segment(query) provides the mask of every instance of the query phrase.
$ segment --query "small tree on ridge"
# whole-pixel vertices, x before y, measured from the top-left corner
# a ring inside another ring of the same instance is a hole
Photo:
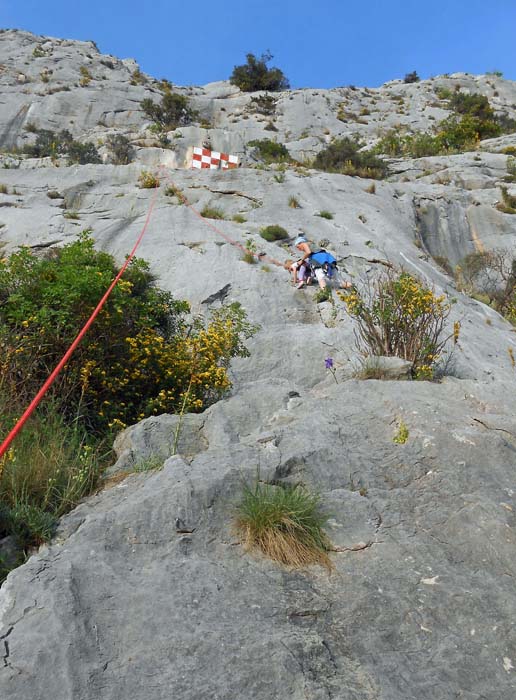
[[[232,74],[230,78],[230,83],[238,87],[245,92],[251,92],[261,90],[265,90],[273,92],[289,89],[290,85],[288,80],[280,69],[275,67],[268,68],[267,64],[273,57],[271,53],[267,51],[259,59],[252,53],[246,55],[247,63],[239,66],[235,66]]]

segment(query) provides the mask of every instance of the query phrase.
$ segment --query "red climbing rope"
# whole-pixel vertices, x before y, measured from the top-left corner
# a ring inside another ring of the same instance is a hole
[[[250,254],[257,258],[260,262],[270,262],[270,263],[280,267],[284,267],[284,264],[280,261],[265,254],[251,251],[240,243],[226,234],[215,225],[200,214],[189,202],[181,190],[171,183],[175,191],[177,197],[199,218],[214,231],[232,245],[238,248],[247,254]]]

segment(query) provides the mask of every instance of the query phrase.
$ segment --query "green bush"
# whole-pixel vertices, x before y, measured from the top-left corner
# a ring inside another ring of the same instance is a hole
[[[266,52],[259,58],[250,52],[246,56],[246,64],[235,66],[230,78],[230,83],[238,87],[245,92],[252,92],[260,90],[275,92],[289,89],[290,86],[288,80],[280,69],[275,67],[268,68],[267,65],[273,57],[270,52]]]
[[[248,354],[243,341],[257,329],[246,321],[245,313],[237,304],[215,311],[207,326],[199,321],[187,323],[188,304],[153,286],[147,263],[134,259],[95,321],[95,332],[85,336],[50,392],[67,420],[79,419],[91,430],[101,434],[111,426],[127,425],[150,415],[181,410],[201,410],[223,396],[230,386],[227,370],[231,358]],[[0,377],[7,393],[25,402],[34,395],[60,359],[107,289],[117,270],[114,260],[110,255],[95,250],[90,232],[83,232],[77,241],[52,251],[46,257],[37,257],[26,247],[0,262]]]
[[[493,121],[495,114],[487,98],[483,95],[476,93],[471,94],[460,92],[451,93],[448,102],[448,107],[457,114],[462,115],[469,115],[483,121]]]
[[[37,129],[33,126],[33,130],[37,135],[35,143],[24,148],[24,152],[32,157],[50,157],[54,158],[60,155],[68,155],[71,163],[85,164],[90,163],[100,163],[102,162],[97,150],[93,143],[89,142],[83,143],[74,140],[71,134],[68,130],[62,130],[58,133],[45,129]]]
[[[67,130],[63,130],[58,133],[45,129],[36,129],[34,126],[33,131],[37,134],[35,143],[24,147],[24,152],[32,157],[54,157],[66,153],[68,146],[73,140],[71,133]]]
[[[246,144],[254,149],[254,154],[263,161],[268,164],[285,162],[290,160],[290,154],[285,146],[269,139],[265,139],[261,140],[253,140]]]
[[[325,149],[318,154],[313,163],[314,168],[328,172],[334,172],[349,175],[354,175],[365,178],[382,179],[388,175],[388,165],[371,151],[361,151],[362,143],[346,137],[334,141]]]
[[[192,123],[197,116],[197,112],[191,109],[189,105],[189,101],[187,97],[167,90],[165,91],[159,104],[154,102],[149,98],[143,99],[140,105],[147,117],[150,119],[162,129],[169,130]]]
[[[496,115],[485,96],[478,94],[467,94],[459,91],[453,92],[445,88],[438,88],[437,93],[440,98],[448,101],[447,107],[454,113],[439,123],[432,132],[417,132],[413,134],[400,134],[394,130],[387,134],[374,148],[374,153],[383,153],[392,157],[405,156],[416,158],[462,152],[475,149],[479,141],[483,139],[497,137],[502,133],[516,130],[516,121],[511,119],[506,115]]]
[[[278,225],[270,225],[265,227],[260,230],[260,236],[267,241],[270,242],[287,239],[289,236],[288,232],[282,227]]]
[[[404,78],[404,83],[408,84],[413,83],[420,82],[420,78],[415,70],[414,72],[408,73],[406,74]]]
[[[116,165],[122,165],[129,164],[134,158],[134,149],[126,136],[122,134],[110,134],[106,140],[106,145],[110,152],[110,158],[112,163]]]
[[[301,485],[269,485],[258,481],[251,487],[245,484],[242,502],[238,507],[235,520],[236,529],[242,535],[245,549],[257,549],[270,558],[284,565],[297,568],[313,564],[320,564],[331,570],[332,564],[328,556],[331,545],[323,529],[328,520],[328,515],[322,512],[320,505],[320,497],[316,494],[312,494]]]
[[[245,342],[257,329],[247,322],[245,313],[238,303],[216,309],[207,325],[200,320],[187,321],[188,304],[155,287],[146,262],[134,259],[95,322],[94,332],[88,332],[41,404],[0,462],[0,539],[13,534],[20,552],[10,566],[0,560],[0,583],[12,566],[22,561],[25,549],[50,539],[58,519],[95,488],[110,453],[108,448],[111,431],[150,415],[165,412],[199,411],[225,394],[230,386],[228,370],[231,357],[249,355]],[[3,434],[7,434],[63,354],[104,293],[117,271],[112,256],[96,251],[88,231],[75,242],[37,258],[27,247],[0,261],[0,421]]]
[[[67,152],[70,163],[85,164],[91,163],[92,164],[98,164],[102,162],[99,154],[96,148],[92,142],[81,143],[77,141],[73,141],[68,145]]]

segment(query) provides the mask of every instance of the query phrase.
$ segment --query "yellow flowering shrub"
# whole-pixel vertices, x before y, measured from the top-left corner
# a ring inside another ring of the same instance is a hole
[[[244,340],[256,332],[238,303],[217,310],[208,323],[189,319],[189,305],[153,285],[147,264],[141,260],[134,260],[61,374],[52,392],[66,416],[75,419],[79,415],[89,429],[102,433],[109,427],[119,427],[151,415],[182,410],[199,411],[223,396],[230,386],[228,370],[231,357],[247,355]],[[85,231],[77,241],[53,251],[42,259],[26,248],[0,262],[0,388],[26,402],[33,396],[58,362],[99,301],[117,271],[113,258],[108,254],[96,251],[90,233]]]
[[[449,338],[445,333],[446,322],[450,311],[450,306],[444,295],[438,295],[417,278],[404,271],[391,269],[378,276],[361,291],[355,287],[337,293],[344,302],[348,313],[356,322],[356,336],[360,350],[368,355],[395,356],[412,361],[414,376],[421,378],[431,377]],[[455,326],[453,334],[456,343],[458,339],[459,326]]]

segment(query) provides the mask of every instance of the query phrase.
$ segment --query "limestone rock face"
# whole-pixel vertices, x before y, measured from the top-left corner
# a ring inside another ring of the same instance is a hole
[[[202,434],[210,446],[187,463],[178,456],[167,459],[161,472],[135,475],[84,503],[63,520],[57,540],[10,575],[1,593],[2,627],[6,651],[0,681],[4,697],[23,698],[163,698],[165,693],[191,700],[201,697],[306,698],[435,698],[436,682],[442,696],[511,697],[516,685],[506,666],[514,661],[515,632],[511,624],[514,602],[514,458],[516,429],[514,392],[504,385],[454,380],[441,384],[371,381],[321,385],[291,398],[285,382],[269,393],[267,417],[252,431],[238,395],[212,407]],[[261,478],[300,481],[318,489],[331,516],[328,532],[335,547],[333,575],[318,569],[290,573],[261,558],[244,553],[231,526],[243,479],[251,481],[259,468]],[[397,420],[401,415],[410,430],[405,445],[393,443]],[[264,386],[248,387],[246,398],[258,400]]]
[[[113,485],[85,501],[62,520],[56,538],[10,574],[0,591],[0,697],[21,700],[164,700],[292,698],[296,700],[504,699],[515,697],[516,639],[515,547],[516,389],[514,328],[489,307],[459,291],[448,271],[474,251],[516,248],[516,217],[496,209],[509,170],[506,149],[516,145],[515,134],[485,141],[477,152],[394,162],[388,181],[376,182],[302,168],[256,168],[250,139],[276,137],[297,158],[311,158],[333,138],[359,133],[370,144],[398,121],[423,130],[448,114],[434,92],[438,86],[487,94],[495,108],[515,117],[516,84],[496,77],[459,74],[409,85],[397,80],[375,89],[296,90],[278,94],[275,115],[257,115],[251,98],[226,82],[181,89],[204,121],[169,133],[169,148],[156,143],[140,108],[142,98],[160,99],[158,82],[137,72],[137,63],[100,54],[92,43],[48,38],[11,30],[0,33],[0,144],[5,151],[0,158],[0,242],[5,253],[25,244],[38,251],[73,240],[82,229],[92,228],[97,245],[123,262],[153,206],[149,227],[137,254],[148,260],[161,286],[191,302],[193,313],[207,315],[223,302],[239,301],[260,329],[248,344],[252,356],[232,363],[232,394],[199,415],[153,417],[127,429],[117,437]],[[400,264],[452,299],[450,322],[461,321],[460,335],[443,382],[357,380],[361,363],[352,323],[339,299],[317,305],[312,287],[295,290],[281,264],[295,254],[290,243],[302,230],[314,245],[334,252],[343,277],[363,286],[388,263]],[[328,530],[335,570],[287,571],[256,554],[245,552],[232,526],[243,483],[258,477],[267,482],[303,483],[319,492],[330,518]],[[130,165],[78,165],[26,158],[17,152],[33,135],[24,128],[31,123],[54,130],[69,129],[78,140],[100,142],[110,133],[125,133],[137,149]],[[244,167],[226,172],[189,170],[188,150],[209,138],[213,148],[238,154]],[[273,223],[285,227],[290,237],[285,244],[265,242],[259,230]],[[137,187],[143,169],[155,169],[162,181],[157,192]],[[251,240],[261,255],[254,266],[242,261],[242,250]],[[196,216],[206,206],[220,208],[225,219],[213,221]],[[402,422],[409,433],[403,445],[394,441]],[[170,194],[170,184],[182,190],[188,206]],[[324,366],[327,357],[334,359],[334,376]]]

